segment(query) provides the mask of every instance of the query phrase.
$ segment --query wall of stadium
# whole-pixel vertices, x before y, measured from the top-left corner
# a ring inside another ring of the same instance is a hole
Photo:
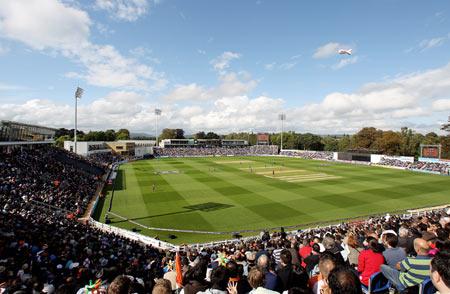
[[[371,154],[371,158],[370,162],[374,164],[376,164],[380,163],[382,159],[393,160],[400,160],[398,161],[413,163],[414,161],[414,157],[410,156],[411,157],[405,156],[394,156],[375,154]]]

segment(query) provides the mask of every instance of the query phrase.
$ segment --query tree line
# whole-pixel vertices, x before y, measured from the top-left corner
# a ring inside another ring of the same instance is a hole
[[[89,131],[88,133],[82,132],[84,131],[77,130],[77,141],[109,141],[126,140],[130,140],[130,134],[129,130],[125,129],[120,129],[116,131],[112,129],[109,129],[105,131]],[[74,129],[61,128],[56,131],[55,136],[55,141],[58,146],[63,146],[63,142],[68,140],[73,142],[74,138]]]
[[[442,158],[450,158],[450,136],[440,136],[433,132],[428,133],[424,135],[404,126],[400,131],[385,131],[372,127],[365,127],[353,135],[327,135],[323,136],[310,133],[298,133],[293,131],[283,132],[283,149],[290,149],[308,150],[323,151],[333,151],[366,150],[372,152],[389,155],[416,156],[420,156],[420,144],[435,145],[442,144]],[[202,131],[196,133],[188,138],[201,139],[232,139],[247,140],[252,145],[256,144],[257,138],[257,134],[246,132],[232,133],[224,135],[220,135],[213,132],[206,132]],[[164,129],[159,137],[161,139],[185,139],[184,130],[180,129]],[[270,144],[281,146],[281,133],[270,133]]]
[[[389,155],[416,156],[420,156],[420,144],[434,145],[438,144],[442,144],[442,158],[450,158],[450,136],[440,136],[433,132],[428,133],[424,135],[404,126],[400,131],[385,131],[372,127],[364,127],[356,133],[352,135],[327,135],[323,136],[310,133],[298,133],[293,131],[283,132],[283,149],[289,149],[329,151],[368,150],[372,152],[376,152]],[[201,139],[230,139],[247,140],[251,146],[257,144],[257,134],[248,132],[235,132],[224,135],[220,135],[216,133],[201,131],[187,137],[183,129],[175,129],[165,128],[159,136],[159,140],[166,139],[182,139],[186,138]],[[85,133],[79,130],[76,138],[80,141],[108,141],[125,140],[130,139],[130,132],[126,129],[120,129],[117,131],[111,129],[104,131],[92,131]],[[62,128],[57,130],[55,137],[58,145],[62,147],[64,140],[73,140],[73,130]],[[270,144],[281,146],[281,133],[271,133],[269,137],[270,139]]]

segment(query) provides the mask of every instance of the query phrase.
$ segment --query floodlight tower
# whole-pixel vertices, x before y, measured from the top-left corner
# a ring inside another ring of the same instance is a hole
[[[286,119],[286,114],[282,113],[280,115],[279,113],[279,117],[278,115],[280,122],[281,120],[281,144],[280,148],[282,152],[283,149],[283,136],[284,126],[284,122]]]
[[[75,94],[75,118],[74,135],[74,150],[76,155],[77,153],[77,102],[79,98],[80,100],[84,92],[83,88],[77,87]]]
[[[154,111],[155,115],[155,140],[156,138],[155,146],[158,146],[158,118],[161,114],[162,113],[161,109],[156,108]]]

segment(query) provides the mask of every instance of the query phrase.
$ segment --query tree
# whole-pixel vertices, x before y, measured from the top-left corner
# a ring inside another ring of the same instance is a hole
[[[343,152],[347,151],[352,148],[352,140],[353,136],[351,137],[348,135],[344,135],[343,137],[339,139],[338,144],[338,151]]]
[[[382,136],[378,138],[374,145],[382,154],[393,155],[399,155],[401,151],[402,147],[401,148],[402,142],[402,137],[399,133],[392,131],[386,131],[384,132],[383,132]]]
[[[338,151],[339,147],[339,141],[335,138],[331,136],[326,136],[322,138],[322,143],[324,146],[324,151]]]
[[[448,136],[442,136],[440,137],[441,151],[441,157],[446,159],[450,159],[450,135],[446,135]]]
[[[61,147],[61,149],[64,145],[64,141],[70,141],[71,139],[72,138],[68,135],[61,135],[63,136],[59,136],[55,141],[55,143],[57,147]]]
[[[207,139],[220,139],[220,136],[217,134],[213,132],[208,132],[205,137]]]
[[[55,134],[55,138],[58,138],[62,136],[69,136],[69,137],[73,136],[73,129],[71,133],[70,134],[70,130],[65,128],[60,128],[56,130]]]
[[[355,148],[362,149],[374,149],[375,146],[375,142],[381,137],[383,132],[373,127],[366,127],[362,129],[358,132],[358,133],[354,135],[354,138]]]
[[[435,133],[433,132],[431,132],[426,134],[422,142],[422,144],[430,145],[434,145],[439,144],[440,140],[439,136]]]
[[[163,129],[162,133],[159,137],[160,140],[167,139],[184,139],[184,130],[180,129],[172,129],[167,128]]]
[[[197,133],[194,135],[195,140],[196,139],[205,139],[206,137],[206,135],[204,131],[201,131]]]
[[[116,134],[115,130],[111,129],[107,130],[106,130],[104,134],[105,136],[105,141],[115,141],[116,139]]]
[[[129,130],[125,129],[119,129],[116,133],[116,140],[129,140],[130,138],[130,134]]]
[[[182,139],[186,138],[184,136],[184,130],[182,129],[176,129],[176,139]]]
[[[324,147],[320,136],[315,135],[311,133],[306,133],[301,136],[303,142],[304,148],[304,149],[309,150],[322,151]]]
[[[400,150],[401,148],[400,154],[404,156],[418,156],[420,144],[423,139],[423,135],[421,134],[415,133],[413,130],[406,127],[402,127],[401,130],[400,134],[402,139],[401,146]]]

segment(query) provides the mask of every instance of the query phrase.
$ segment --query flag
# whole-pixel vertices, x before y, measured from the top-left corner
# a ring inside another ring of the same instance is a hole
[[[183,287],[182,286],[182,279],[183,281],[182,273],[182,269],[181,258],[179,254],[177,251],[175,260],[176,274],[176,281],[179,288]]]

